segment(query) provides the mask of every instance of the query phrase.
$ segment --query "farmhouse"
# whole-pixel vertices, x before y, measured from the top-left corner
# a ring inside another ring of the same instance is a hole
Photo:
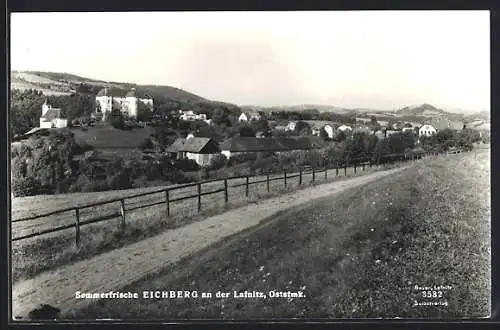
[[[194,137],[190,137],[185,139],[177,139],[172,145],[168,147],[166,151],[172,154],[176,154],[178,159],[187,158],[196,161],[200,166],[204,166],[209,165],[212,160],[216,155],[220,153],[219,147],[215,141],[209,138]]]
[[[180,116],[179,118],[182,120],[187,121],[191,121],[200,120],[207,121],[207,117],[206,114],[197,114],[193,111],[185,111],[179,110]]]
[[[316,121],[312,120],[310,121],[304,121],[306,122],[311,126],[312,130],[312,135],[315,136],[320,136],[320,134],[321,130],[325,130],[325,131],[330,139],[332,139],[334,135],[335,127],[336,125],[327,121]]]
[[[256,111],[245,111],[247,112],[242,112],[238,118],[239,123],[240,122],[244,121],[245,122],[255,120],[260,120],[261,118],[260,114]]]
[[[128,114],[128,116],[137,118],[138,112],[138,106],[140,102],[145,105],[151,110],[153,110],[153,104],[154,102],[152,98],[141,98],[137,97],[136,92],[134,87],[129,92],[124,95],[123,96],[124,92],[120,90],[112,90],[106,87],[100,90],[96,96],[96,102],[99,106],[103,121],[106,120],[107,115],[115,108],[119,109],[124,113]]]
[[[338,131],[339,130],[344,132],[348,130],[351,131],[352,131],[352,127],[351,127],[347,125],[340,125],[342,126],[338,127]]]
[[[67,119],[61,117],[61,109],[57,108],[53,108],[48,104],[46,100],[42,107],[42,115],[40,118],[40,128],[62,128],[67,127]]]
[[[287,152],[299,150],[305,150],[318,149],[324,147],[324,142],[318,137],[297,137],[275,138],[236,137],[234,137],[224,141],[224,142],[219,145],[222,152],[228,159],[238,154],[253,152],[274,152],[278,153],[283,152]]]
[[[288,123],[285,128],[285,131],[294,131],[297,123],[293,121],[292,121]]]
[[[419,137],[424,136],[432,136],[432,135],[437,133],[436,127],[435,129],[432,125],[430,125],[427,124],[422,126],[419,129]]]

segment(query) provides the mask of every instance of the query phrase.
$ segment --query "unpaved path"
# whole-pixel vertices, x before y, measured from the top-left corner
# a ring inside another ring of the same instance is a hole
[[[156,273],[171,264],[242,230],[258,225],[261,221],[289,208],[354,187],[391,175],[409,166],[399,168],[368,174],[363,176],[311,187],[265,200],[210,217],[200,222],[193,223],[180,228],[169,230],[156,236],[82,261],[40,274],[32,279],[17,283],[12,288],[12,314],[15,319],[28,319],[28,312],[43,303],[59,308],[63,314],[67,311],[79,309],[96,300],[92,299],[75,299],[75,292],[103,293],[122,288],[148,275]]]

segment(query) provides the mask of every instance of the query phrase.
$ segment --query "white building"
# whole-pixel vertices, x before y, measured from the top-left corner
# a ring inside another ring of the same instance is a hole
[[[138,98],[135,91],[135,88],[133,88],[123,97],[114,94],[106,87],[99,92],[96,97],[96,101],[99,105],[102,116],[102,121],[106,120],[107,115],[113,110],[113,106],[119,109],[130,117],[137,117],[138,113],[138,106],[139,102],[145,105],[152,111],[153,109],[154,102],[152,98]]]
[[[261,118],[260,114],[257,112],[242,112],[239,117],[238,120],[240,122],[244,121],[247,122],[247,121],[260,120]]]
[[[328,125],[323,126],[323,128],[326,132],[329,138],[332,139],[334,134],[334,128],[330,125],[326,124]]]
[[[338,127],[338,130],[345,132],[347,130],[348,130],[352,131],[352,127],[351,127],[347,125],[340,125],[342,126]]]
[[[297,123],[292,121],[293,122],[290,122],[286,125],[285,130],[286,131],[294,131]]]
[[[241,113],[241,114],[238,119],[239,122],[243,121],[247,122],[245,121],[248,121],[248,117],[245,113]]]
[[[431,136],[437,133],[436,127],[435,129],[432,125],[430,125],[426,124],[428,125],[423,125],[419,130],[419,137],[424,136]]]
[[[180,116],[178,117],[182,120],[186,121],[190,121],[201,120],[206,122],[207,121],[207,117],[206,114],[197,114],[193,111],[185,111],[179,110]]]
[[[53,108],[48,104],[46,100],[42,107],[42,115],[40,118],[40,128],[62,128],[67,127],[67,118],[61,118],[61,109],[57,108]]]

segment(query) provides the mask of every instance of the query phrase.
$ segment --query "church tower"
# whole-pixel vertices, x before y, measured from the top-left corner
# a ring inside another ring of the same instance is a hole
[[[45,101],[43,105],[42,106],[42,116],[44,116],[45,115],[47,111],[51,109],[51,107],[48,103],[47,99],[45,99]]]

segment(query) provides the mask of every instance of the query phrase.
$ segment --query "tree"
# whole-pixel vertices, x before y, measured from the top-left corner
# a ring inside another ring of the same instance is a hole
[[[323,126],[320,130],[320,137],[324,140],[326,141],[331,140],[329,136],[324,127]]]
[[[140,101],[138,101],[137,104],[137,120],[140,121],[144,122],[149,121],[152,119],[153,114],[151,110],[147,105]]]
[[[239,135],[242,137],[255,137],[255,133],[250,126],[244,125],[246,126],[242,126],[239,130]]]
[[[333,140],[337,142],[340,142],[345,141],[347,136],[346,135],[344,131],[338,130],[337,131],[334,135]]]
[[[223,109],[219,107],[214,110],[214,111],[211,118],[214,124],[221,125],[231,126],[231,124],[229,120],[228,113]]]
[[[294,131],[295,134],[297,135],[304,136],[308,136],[312,134],[312,129],[310,125],[307,122],[303,121],[298,121],[296,124]]]
[[[269,124],[267,120],[261,117],[261,119],[254,121],[252,121],[250,125],[254,132],[264,132],[265,137],[266,136],[270,136],[271,134],[271,130],[269,126]]]
[[[110,113],[106,118],[106,120],[109,124],[115,128],[120,129],[124,129],[125,127],[124,117],[120,110],[118,109],[113,109]]]

